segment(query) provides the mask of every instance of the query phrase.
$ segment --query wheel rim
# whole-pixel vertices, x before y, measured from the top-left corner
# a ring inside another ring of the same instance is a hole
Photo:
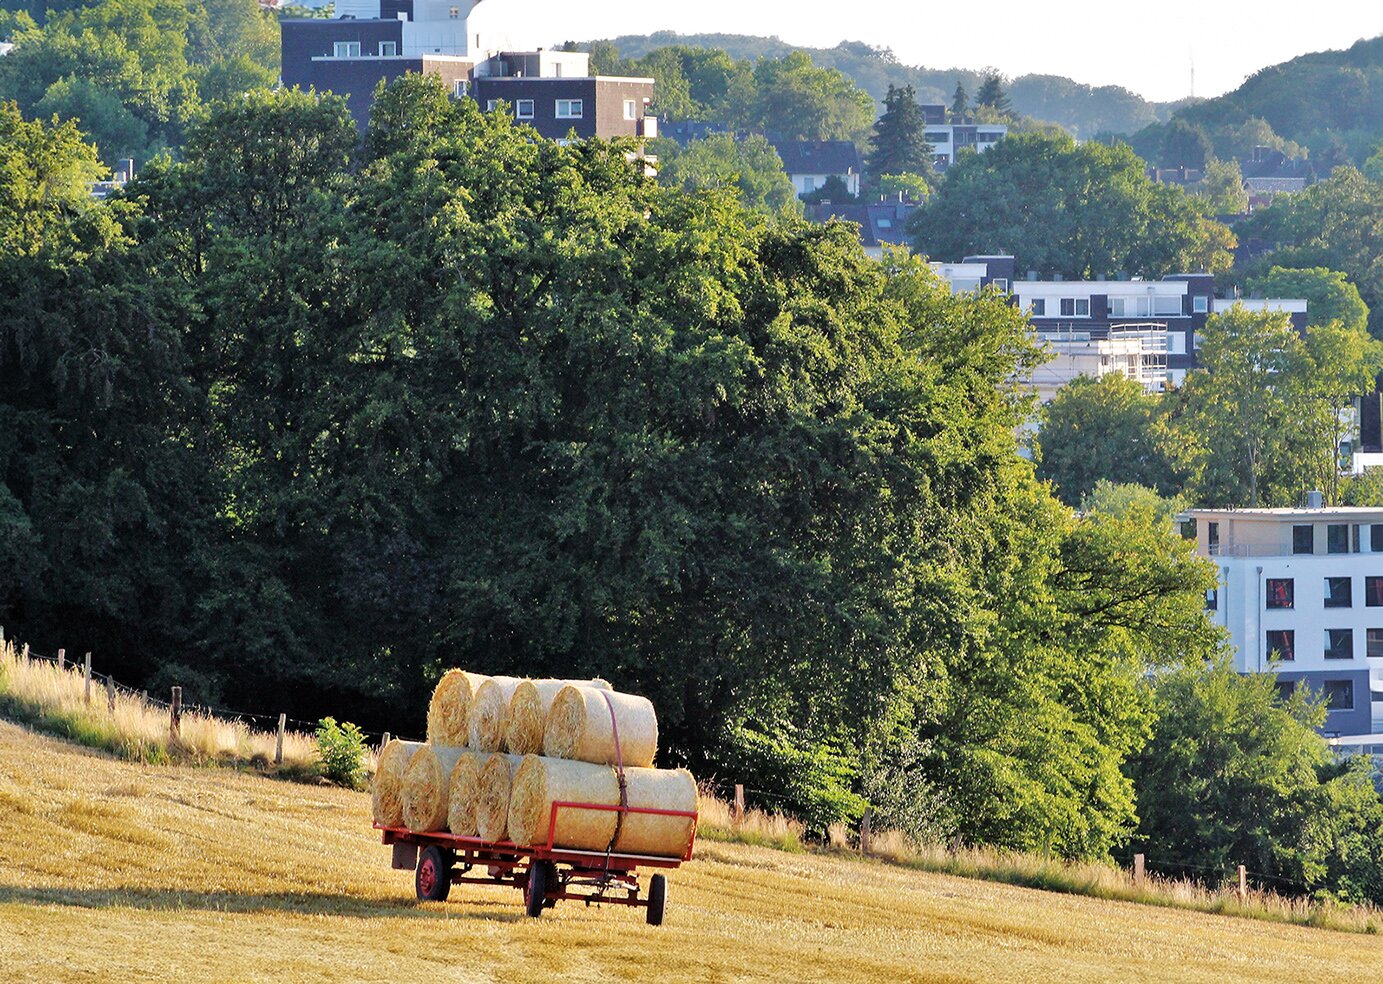
[[[436,885],[436,868],[430,857],[423,860],[419,872],[419,887],[424,895],[431,895]]]

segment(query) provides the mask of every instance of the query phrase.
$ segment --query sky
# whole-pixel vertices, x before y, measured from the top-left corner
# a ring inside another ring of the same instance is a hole
[[[931,68],[997,68],[1010,78],[1029,73],[1062,75],[1090,85],[1118,84],[1155,101],[1171,101],[1191,94],[1191,66],[1195,66],[1195,96],[1210,97],[1234,89],[1258,69],[1312,51],[1347,47],[1357,40],[1383,34],[1383,0],[1320,0],[1314,4],[1279,0],[1203,0],[1178,4],[1136,4],[1123,0],[988,0],[984,3],[859,0],[839,4],[808,0],[706,0],[677,4],[652,0],[602,0],[585,4],[562,0],[482,0],[472,19],[471,32],[481,32],[483,47],[549,47],[563,42],[669,30],[685,33],[725,33],[776,36],[789,43],[812,47],[832,47],[845,39],[891,48],[903,63]]]

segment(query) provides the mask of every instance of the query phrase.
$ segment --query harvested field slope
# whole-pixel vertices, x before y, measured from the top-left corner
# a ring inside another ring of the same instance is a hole
[[[388,853],[369,830],[369,797],[333,789],[304,787],[225,771],[153,767],[124,764],[0,722],[0,979],[11,981],[493,981],[570,980],[861,981],[1353,981],[1374,979],[1383,963],[1383,939],[1103,901],[910,872],[880,864],[707,843],[694,864],[672,874],[667,926],[649,929],[639,911],[563,904],[536,922],[523,918],[516,891],[459,885],[448,904],[415,904],[408,874],[389,870]]]

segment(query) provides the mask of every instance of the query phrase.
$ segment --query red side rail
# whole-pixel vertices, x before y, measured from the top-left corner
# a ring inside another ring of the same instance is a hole
[[[677,817],[691,819],[691,827],[689,839],[681,861],[686,862],[691,860],[694,847],[699,819],[698,811],[686,811],[574,802],[555,801],[552,805],[550,819],[548,839],[543,849],[548,852],[556,850],[555,839],[558,813],[561,809],[586,810],[624,814]]]

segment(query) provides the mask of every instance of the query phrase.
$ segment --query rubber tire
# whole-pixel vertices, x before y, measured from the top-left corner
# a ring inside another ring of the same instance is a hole
[[[449,852],[433,845],[425,848],[421,854],[415,876],[415,885],[417,896],[420,901],[429,901],[444,902],[448,897],[451,886],[451,872],[453,861]]]
[[[525,893],[525,904],[527,915],[533,918],[540,917],[545,906],[546,900],[546,894],[549,888],[549,872],[547,863],[534,861],[530,866],[529,877]]]
[[[667,884],[666,877],[662,874],[656,874],[651,877],[648,888],[648,904],[646,912],[646,920],[649,926],[660,926],[663,922],[665,912],[667,893]]]

